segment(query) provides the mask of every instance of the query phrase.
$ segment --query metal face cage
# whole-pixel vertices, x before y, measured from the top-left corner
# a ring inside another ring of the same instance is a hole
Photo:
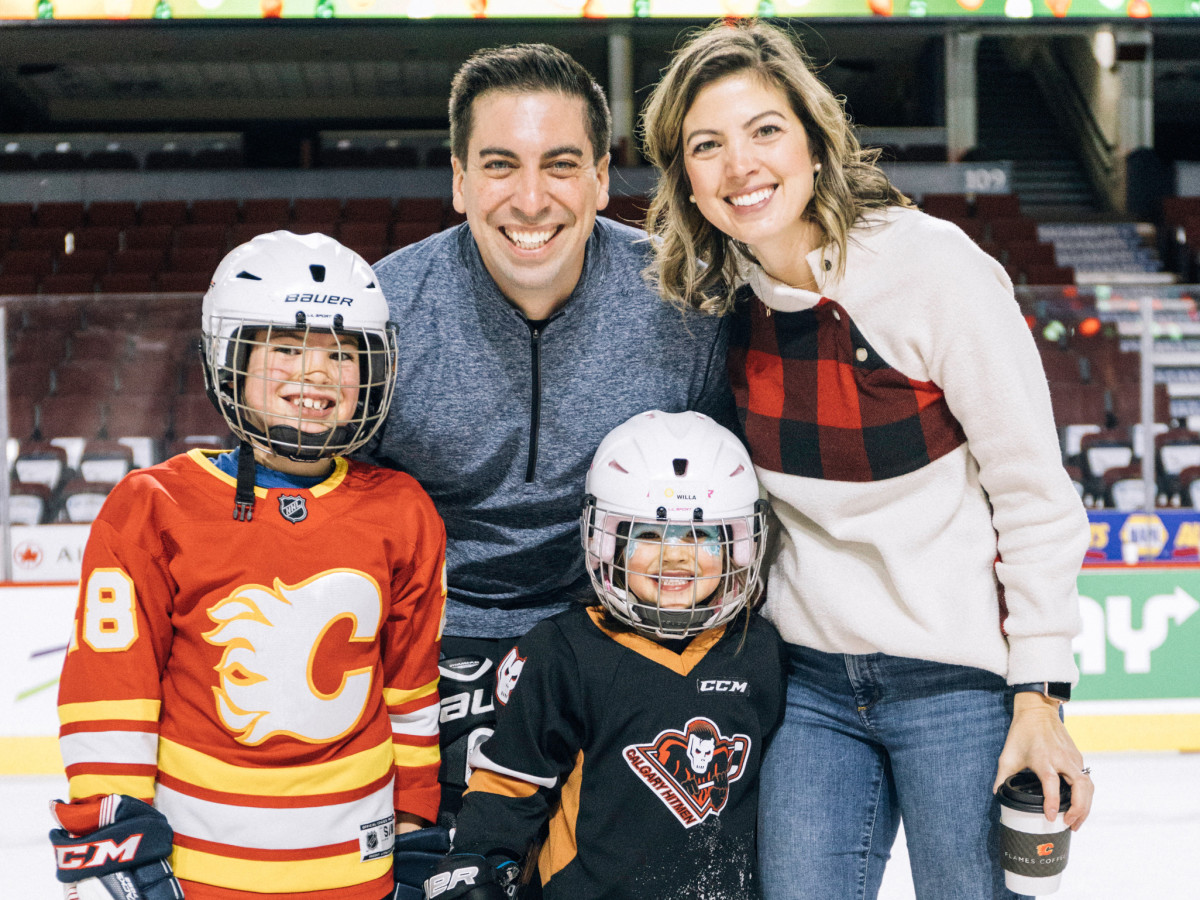
[[[393,392],[397,349],[396,329],[389,323],[383,328],[347,328],[336,317],[332,328],[309,326],[300,313],[293,326],[213,315],[207,320],[202,340],[206,380],[210,395],[237,438],[279,456],[306,461],[351,453],[372,439],[386,415]],[[352,409],[342,409],[352,398]]]
[[[581,538],[593,587],[608,611],[619,621],[640,632],[656,638],[683,638],[720,626],[756,600],[761,590],[760,573],[765,541],[765,506],[759,505],[750,515],[725,518],[705,518],[686,521],[636,517],[606,510],[590,497],[586,498],[581,519]]]

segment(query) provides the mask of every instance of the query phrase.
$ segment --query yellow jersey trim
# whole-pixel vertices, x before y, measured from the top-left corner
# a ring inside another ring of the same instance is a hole
[[[390,773],[393,763],[389,742],[382,743],[370,749],[334,761],[304,766],[289,766],[265,768],[236,766],[166,739],[159,739],[159,768],[162,773],[201,788],[221,792],[273,797],[319,795],[355,790]]]
[[[260,891],[268,884],[273,894],[295,893],[351,887],[383,876],[392,866],[391,854],[363,862],[358,852],[317,859],[289,861],[268,861],[239,859],[176,846],[171,853],[171,865],[178,878],[235,890]]]
[[[320,497],[331,492],[339,486],[344,480],[348,471],[349,465],[346,459],[342,457],[334,457],[334,470],[326,480],[308,489],[314,497]]]
[[[84,774],[69,778],[69,795],[71,799],[76,799],[114,793],[127,795],[137,798],[151,798],[155,795],[156,781],[154,776],[124,776],[107,774],[99,775]]]
[[[395,764],[400,767],[409,768],[415,768],[427,766],[436,766],[440,764],[440,748],[437,744],[427,747],[410,747],[400,744],[393,744]]]
[[[84,722],[107,720],[118,720],[148,722],[158,722],[160,713],[161,701],[146,699],[137,700],[97,701],[62,704],[58,708],[58,716],[62,725]]]
[[[223,450],[209,450],[197,448],[187,451],[187,455],[195,461],[210,474],[227,484],[236,488],[236,479],[220,470],[210,458],[231,451]],[[349,467],[348,461],[341,456],[333,458],[334,470],[324,481],[308,489],[314,497],[320,497],[332,491],[344,481]],[[256,485],[254,489],[256,498],[267,498],[267,489]]]
[[[409,689],[383,688],[383,694],[385,702],[389,707],[402,705],[411,701],[436,693],[440,679],[436,678],[430,682],[417,688]]]
[[[237,484],[236,479],[220,470],[210,458],[231,451],[223,450],[210,450],[196,448],[187,451],[187,455],[211,475],[228,485],[236,488]],[[266,489],[255,486],[254,491],[256,497],[262,499],[267,497]]]

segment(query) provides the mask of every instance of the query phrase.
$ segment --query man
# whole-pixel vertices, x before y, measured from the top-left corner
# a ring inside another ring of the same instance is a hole
[[[400,330],[401,359],[390,413],[371,460],[412,474],[431,496],[447,527],[448,602],[442,665],[443,784],[465,784],[465,750],[490,733],[494,666],[515,641],[537,622],[591,592],[578,538],[579,498],[591,457],[607,431],[644,409],[701,410],[730,425],[734,418],[725,371],[726,331],[719,320],[680,311],[663,302],[641,276],[650,259],[645,233],[595,216],[608,203],[610,116],[603,91],[577,62],[555,47],[533,44],[482,51],[469,59],[453,80],[450,103],[454,206],[468,222],[390,255],[374,267]],[[442,805],[454,811],[458,795],[447,792]]]

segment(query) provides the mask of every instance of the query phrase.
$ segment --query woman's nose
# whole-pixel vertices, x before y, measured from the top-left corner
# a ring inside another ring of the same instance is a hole
[[[735,139],[728,142],[726,156],[726,170],[733,175],[744,175],[754,171],[758,167],[753,147],[749,142],[739,139]]]

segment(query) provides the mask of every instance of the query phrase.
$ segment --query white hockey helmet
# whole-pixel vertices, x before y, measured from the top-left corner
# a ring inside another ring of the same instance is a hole
[[[394,385],[397,346],[395,328],[388,320],[388,308],[370,265],[359,255],[328,236],[317,234],[301,236],[283,230],[257,236],[229,252],[218,266],[204,299],[202,315],[203,361],[208,394],[238,439],[272,453],[297,460],[310,461],[351,452],[365,444],[376,432],[387,413]],[[252,347],[271,343],[272,332],[303,337],[305,347],[310,333],[329,333],[357,348],[359,364],[358,401],[350,418],[318,433],[301,429],[302,409],[297,410],[295,425],[274,425],[265,432],[244,400],[246,366]]]
[[[611,431],[601,442],[588,473],[581,523],[582,544],[594,588],[603,605],[618,621],[653,637],[683,638],[723,624],[756,599],[761,588],[759,575],[765,544],[765,501],[760,500],[756,475],[744,446],[730,431],[698,412],[669,413],[650,411],[634,417]],[[668,545],[683,541],[721,551],[722,571],[716,589],[701,596],[698,577],[691,579],[692,601],[686,608],[670,608],[638,596],[629,586],[628,558],[632,542],[646,544],[658,550],[659,572]]]

